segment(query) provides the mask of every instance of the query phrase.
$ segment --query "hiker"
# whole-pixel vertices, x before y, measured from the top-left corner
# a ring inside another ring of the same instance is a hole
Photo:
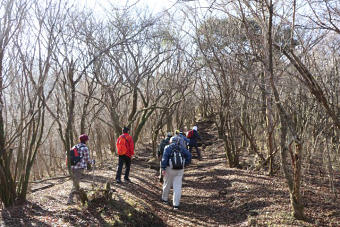
[[[164,179],[162,197],[162,201],[164,204],[168,204],[168,200],[171,187],[173,187],[173,207],[176,211],[179,208],[181,195],[182,184],[182,180],[184,172],[184,167],[191,163],[191,155],[189,151],[185,148],[179,145],[179,141],[178,137],[172,137],[170,140],[170,145],[166,146],[162,158],[161,166]]]
[[[91,164],[94,164],[94,160],[92,161],[91,162],[88,146],[87,148],[86,143],[89,139],[89,138],[86,134],[83,134],[79,136],[79,143],[76,145],[72,147],[70,157],[71,155],[71,161],[70,159],[72,174],[73,186],[69,195],[68,201],[67,204],[72,204],[74,195],[79,192],[80,186],[79,188],[80,181],[84,174],[84,170],[88,169],[89,171],[91,168]]]
[[[175,133],[174,137],[177,137],[180,145],[184,148],[187,149],[188,144],[190,140],[184,136],[182,131],[178,130],[176,130]]]
[[[180,135],[183,139],[185,141],[185,145],[184,143],[186,149],[188,149],[188,144],[189,146],[190,139],[188,139],[183,131],[180,131]]]
[[[191,139],[190,140],[189,145],[189,152],[192,153],[192,148],[195,147],[197,153],[197,157],[199,161],[200,160],[202,159],[201,154],[198,148],[197,141],[198,139],[201,140],[201,138],[198,132],[198,130],[197,126],[194,126],[193,129],[188,132],[187,138]]]
[[[172,133],[170,132],[168,132],[167,135],[167,137],[162,140],[159,146],[158,153],[157,155],[160,162],[160,172],[159,179],[162,184],[163,182],[163,178],[161,166],[161,161],[164,151],[165,147],[170,144],[170,138],[172,137]]]
[[[116,175],[116,181],[117,183],[121,183],[121,177],[123,165],[125,162],[125,173],[124,178],[125,182],[131,182],[129,178],[129,174],[130,170],[132,156],[134,155],[134,143],[132,138],[128,133],[130,129],[127,127],[123,127],[122,131],[123,133],[117,140],[116,146],[117,148],[117,152],[119,156],[118,165]]]

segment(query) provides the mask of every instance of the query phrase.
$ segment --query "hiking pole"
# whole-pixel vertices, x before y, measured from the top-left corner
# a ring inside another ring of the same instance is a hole
[[[92,186],[93,188],[97,186],[96,182],[95,184],[95,178],[94,180],[95,177],[95,173],[94,175],[95,169],[95,165],[96,167],[95,160],[92,160],[91,165],[92,163]]]
[[[92,178],[92,185],[91,185],[94,190],[94,187],[98,186],[97,185],[94,181],[95,174],[94,176],[95,168],[95,163],[96,165],[94,158],[93,150],[91,150],[91,158],[92,156],[91,163]]]

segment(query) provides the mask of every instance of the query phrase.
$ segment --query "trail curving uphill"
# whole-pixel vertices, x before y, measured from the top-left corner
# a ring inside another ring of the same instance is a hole
[[[137,157],[133,160],[130,177],[133,183],[115,184],[114,179],[117,159],[107,162],[84,179],[81,186],[88,191],[92,200],[85,206],[76,205],[70,206],[66,205],[67,197],[71,187],[71,181],[67,178],[53,179],[32,185],[32,192],[28,197],[28,202],[23,206],[1,210],[0,226],[175,226],[273,226],[340,226],[339,203],[325,200],[330,196],[319,186],[305,186],[303,193],[306,204],[305,214],[310,217],[309,222],[297,221],[290,217],[289,197],[284,180],[279,177],[270,177],[247,170],[231,169],[227,167],[223,144],[217,137],[217,132],[211,121],[198,122],[199,131],[203,139],[202,154],[203,158],[200,162],[194,158],[192,164],[185,170],[180,210],[173,210],[171,206],[161,203],[161,196],[162,186],[157,177],[158,173],[156,166],[149,163],[150,153],[147,148],[136,151]],[[108,200],[100,194],[107,181],[111,183],[110,199]]]

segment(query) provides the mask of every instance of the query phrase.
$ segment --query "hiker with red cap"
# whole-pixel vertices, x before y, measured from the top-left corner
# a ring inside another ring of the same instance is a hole
[[[116,181],[117,183],[121,183],[121,177],[123,165],[125,162],[125,173],[124,178],[125,182],[131,182],[129,178],[129,175],[131,163],[131,159],[134,154],[134,143],[132,138],[128,133],[130,129],[128,127],[124,127],[122,131],[123,133],[117,140],[116,146],[117,148],[117,152],[119,156],[118,165],[116,175]]]
[[[79,188],[80,181],[83,176],[84,172],[84,170],[92,168],[91,167],[91,163],[94,164],[94,161],[91,161],[88,146],[87,148],[86,143],[89,139],[89,138],[86,134],[83,134],[79,136],[79,142],[77,145],[73,146],[70,152],[70,159],[72,174],[72,178],[74,183],[68,199],[68,204],[72,204],[74,195],[79,191],[80,187]]]
[[[192,149],[195,148],[197,153],[197,156],[198,160],[201,160],[202,158],[200,151],[198,147],[197,140],[201,140],[201,138],[198,132],[198,127],[196,126],[194,126],[193,129],[188,132],[187,138],[191,139],[190,140],[189,145],[189,152],[192,153]]]

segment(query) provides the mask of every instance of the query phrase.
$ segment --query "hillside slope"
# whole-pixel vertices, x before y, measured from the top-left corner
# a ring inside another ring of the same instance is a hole
[[[29,201],[23,206],[1,210],[0,226],[126,226],[273,226],[340,226],[340,208],[339,201],[332,200],[332,196],[323,185],[307,185],[303,187],[303,194],[306,207],[305,211],[308,221],[296,221],[290,217],[289,195],[283,178],[277,177],[270,177],[246,170],[227,168],[222,142],[218,140],[212,122],[201,122],[198,126],[205,143],[202,162],[194,158],[192,164],[185,172],[180,210],[174,211],[172,207],[161,203],[161,185],[158,181],[157,171],[152,164],[148,163],[150,156],[145,150],[136,150],[137,156],[133,161],[131,172],[132,183],[115,184],[114,180],[116,165],[116,158],[90,173],[83,181],[81,186],[91,194],[91,200],[86,206],[76,205],[66,206],[67,197],[71,187],[71,181],[67,178],[47,180],[40,183],[32,185],[33,192],[27,197]],[[98,189],[103,189],[107,181],[111,183],[110,199],[106,199],[103,193],[98,192]]]

